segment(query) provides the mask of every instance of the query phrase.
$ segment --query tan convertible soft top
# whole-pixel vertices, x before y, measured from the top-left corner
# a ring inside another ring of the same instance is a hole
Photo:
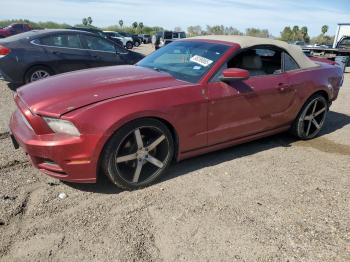
[[[318,67],[319,65],[315,63],[311,60],[304,54],[299,46],[295,45],[291,45],[285,42],[277,40],[266,38],[262,38],[246,36],[221,35],[220,35],[209,35],[205,36],[200,36],[188,38],[191,39],[216,40],[230,42],[238,44],[243,48],[247,48],[259,45],[273,45],[286,50],[295,60],[301,68],[305,69],[309,68]]]

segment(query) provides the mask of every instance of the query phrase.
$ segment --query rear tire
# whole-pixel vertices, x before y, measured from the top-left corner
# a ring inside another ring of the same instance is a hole
[[[140,46],[140,42],[136,41],[134,44],[135,47],[139,47]]]
[[[35,66],[31,68],[30,68],[25,75],[25,83],[29,83],[43,79],[53,75],[53,74],[52,70],[47,67],[43,66]]]
[[[291,128],[290,132],[295,136],[300,139],[304,140],[308,140],[316,137],[322,128],[326,119],[327,114],[328,110],[328,103],[324,96],[320,95],[321,94],[316,94],[309,98],[302,108],[300,112],[294,122]]]
[[[117,187],[130,190],[145,187],[153,183],[163,175],[170,165],[174,154],[174,142],[170,131],[163,123],[154,119],[147,118],[143,119],[139,119],[129,123],[122,127],[115,133],[107,144],[102,154],[102,158],[101,166],[104,172],[107,176]]]

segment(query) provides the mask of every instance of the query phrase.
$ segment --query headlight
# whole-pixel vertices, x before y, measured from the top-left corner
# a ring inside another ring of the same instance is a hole
[[[78,130],[74,125],[74,124],[69,121],[60,119],[46,117],[42,117],[51,129],[53,131],[56,133],[62,133],[74,136],[80,136],[80,132]]]

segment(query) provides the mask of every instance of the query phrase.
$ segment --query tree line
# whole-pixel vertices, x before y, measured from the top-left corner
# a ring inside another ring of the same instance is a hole
[[[334,36],[332,36],[326,35],[329,29],[329,25],[323,25],[321,28],[320,33],[318,36],[311,38],[310,37],[308,33],[308,29],[306,26],[300,27],[296,25],[292,27],[286,26],[281,33],[280,38],[281,40],[289,42],[300,41],[307,43],[329,44],[333,44]]]
[[[209,35],[217,34],[230,35],[243,35],[270,38],[276,38],[288,42],[302,41],[308,43],[329,44],[333,43],[334,37],[327,35],[329,28],[327,25],[322,26],[320,33],[318,36],[311,38],[308,33],[308,29],[305,25],[300,27],[296,25],[292,27],[288,26],[284,27],[279,37],[273,37],[270,33],[268,29],[248,28],[243,32],[232,26],[216,25],[208,25],[203,29],[199,24],[194,26],[189,26],[187,29],[188,36]],[[117,31],[126,32],[134,34],[155,34],[156,32],[163,31],[165,28],[158,26],[147,26],[142,22],[135,21],[130,25],[125,25],[123,19],[117,19],[115,25],[113,25],[101,28],[103,30]],[[35,29],[42,29],[44,28],[51,29],[55,28],[60,29],[72,27],[70,24],[64,23],[56,23],[51,21],[45,22],[35,22],[24,19],[15,19],[11,20],[0,20],[0,27],[4,27],[12,23],[28,23]],[[73,26],[83,26],[97,28],[93,24],[93,20],[90,16],[82,19],[82,23]],[[175,27],[173,31],[182,31],[180,27]]]

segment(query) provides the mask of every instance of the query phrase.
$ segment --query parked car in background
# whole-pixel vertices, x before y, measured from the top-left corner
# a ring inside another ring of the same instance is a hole
[[[117,32],[124,37],[131,37],[133,41],[133,45],[136,47],[139,47],[137,46],[141,45],[142,41],[140,37],[139,36],[135,34],[131,34],[126,32]]]
[[[160,31],[162,32],[157,32],[152,38],[152,43],[154,46],[156,50],[164,46],[173,41],[173,32],[171,31]]]
[[[303,41],[293,41],[295,42],[291,42],[290,44],[297,45],[302,47],[306,45],[307,44]]]
[[[139,37],[141,37],[143,43],[146,44],[150,43],[152,42],[152,38],[151,35],[147,34],[140,34]]]
[[[134,45],[133,43],[133,39],[130,37],[125,37],[117,32],[111,31],[103,31],[104,33],[113,39],[120,39],[118,40],[122,41],[124,47],[126,47],[128,49],[132,49]]]
[[[186,38],[186,33],[182,31],[183,32],[173,32],[173,41]]]
[[[90,32],[98,35],[104,38],[111,40],[122,47],[124,47],[124,46],[123,42],[119,39],[117,38],[113,38],[108,35],[101,30],[97,29],[98,28],[84,27],[71,27],[66,29],[78,30]]]
[[[10,25],[0,29],[0,38],[4,38],[10,36],[25,32],[32,30],[32,28],[29,24],[21,23],[14,23]]]
[[[0,40],[0,74],[6,81],[19,84],[32,82],[53,75],[66,72],[83,69],[103,66],[133,64],[144,58],[141,54],[126,50],[113,42],[109,40],[88,32],[75,30],[55,30],[35,30],[6,38]]]
[[[312,61],[303,54],[300,48],[277,40],[240,36],[204,36],[186,40],[180,40],[166,46],[146,57],[134,66],[120,66],[75,72],[37,82],[19,89],[14,97],[18,108],[11,118],[10,127],[15,147],[19,144],[30,157],[34,166],[50,176],[66,181],[92,183],[97,182],[97,176],[105,174],[114,185],[126,189],[144,188],[163,176],[173,160],[177,161],[289,130],[299,139],[305,140],[317,137],[325,122],[329,107],[336,98],[343,81],[343,74],[340,67],[325,63]]]

